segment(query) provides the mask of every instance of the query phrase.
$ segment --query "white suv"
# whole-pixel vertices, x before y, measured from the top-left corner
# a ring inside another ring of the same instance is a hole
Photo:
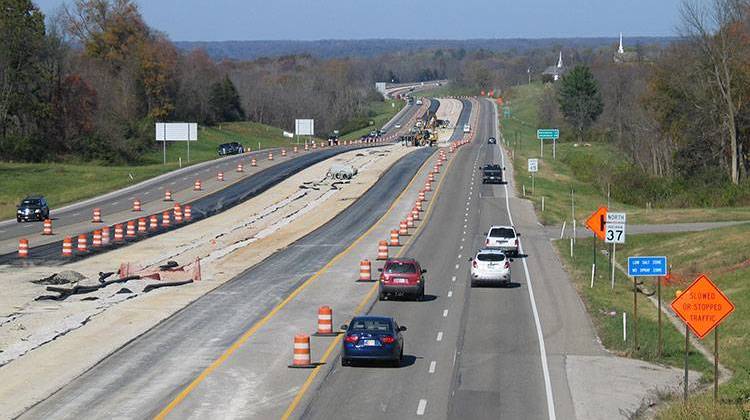
[[[491,226],[486,236],[485,245],[486,248],[498,249],[512,255],[519,255],[519,238],[521,234],[516,232],[513,226]]]
[[[510,259],[501,250],[487,249],[478,250],[474,257],[469,259],[472,263],[471,268],[471,287],[475,286],[481,282],[498,282],[502,284],[508,284],[511,279],[511,270]]]

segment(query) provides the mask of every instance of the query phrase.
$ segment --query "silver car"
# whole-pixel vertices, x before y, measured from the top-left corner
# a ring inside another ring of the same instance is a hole
[[[508,284],[511,279],[511,267],[509,257],[503,252],[499,250],[487,249],[478,250],[474,257],[469,259],[471,262],[470,274],[471,278],[471,287],[475,286],[479,283],[491,283]]]

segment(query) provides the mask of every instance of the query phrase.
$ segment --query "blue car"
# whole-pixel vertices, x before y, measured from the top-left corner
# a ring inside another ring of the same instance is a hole
[[[403,338],[401,332],[406,330],[406,326],[399,326],[393,318],[381,316],[359,316],[353,318],[349,325],[343,324],[341,329],[346,331],[342,345],[341,366],[349,366],[354,361],[383,361],[388,362],[395,367],[399,367],[403,359]]]

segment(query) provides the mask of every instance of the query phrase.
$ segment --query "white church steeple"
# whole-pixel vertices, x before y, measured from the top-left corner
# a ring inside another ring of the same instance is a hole
[[[620,54],[624,54],[623,40],[622,33],[623,32],[620,32],[619,47],[617,52]]]
[[[557,68],[562,68],[563,66],[562,56],[562,52],[560,50],[559,57],[557,65]]]

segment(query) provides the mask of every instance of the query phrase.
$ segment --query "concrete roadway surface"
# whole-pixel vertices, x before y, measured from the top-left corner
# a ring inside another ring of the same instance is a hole
[[[564,359],[566,354],[603,355],[579,298],[569,283],[549,242],[544,236],[528,203],[514,197],[512,185],[482,185],[478,167],[489,162],[504,163],[499,146],[485,144],[488,136],[497,137],[493,107],[488,101],[480,101],[480,120],[477,139],[456,158],[437,201],[437,206],[426,228],[405,253],[417,258],[427,270],[427,302],[379,301],[370,309],[371,314],[392,316],[409,329],[404,333],[407,366],[397,369],[378,367],[340,367],[339,358],[311,402],[302,412],[302,417],[316,419],[343,418],[410,418],[414,417],[468,419],[573,419],[575,414],[566,376]],[[469,287],[469,257],[483,244],[484,234],[492,224],[514,224],[523,235],[522,246],[528,257],[515,259],[512,265],[512,284],[507,288]],[[507,179],[513,176],[506,170]]]
[[[25,418],[141,418],[155,416],[184,388],[252,326],[312,274],[318,271],[379,219],[421,166],[434,152],[435,148],[422,148],[414,151],[400,160],[359,200],[322,227],[222,286],[207,294],[156,327],[108,357],[93,368],[21,416]],[[272,342],[279,342],[279,334],[273,334]]]
[[[225,188],[229,185],[304,154],[313,154],[329,150],[325,148],[314,152],[304,152],[301,146],[298,155],[293,155],[291,146],[287,151],[287,157],[281,158],[279,149],[266,150],[221,158],[180,169],[117,191],[57,209],[52,209],[51,214],[54,235],[48,236],[41,235],[42,222],[17,223],[14,219],[0,222],[0,255],[16,253],[19,238],[29,238],[32,258],[35,252],[33,248],[37,246],[61,241],[64,236],[88,232],[103,225],[91,223],[93,208],[101,208],[103,221],[110,225],[127,221],[139,216],[143,217],[171,209],[173,203],[163,201],[165,190],[171,190],[174,202],[185,203],[207,195]],[[407,105],[387,124],[403,123],[409,120],[420,107]],[[143,211],[139,213],[132,212],[132,204],[134,199],[140,199]],[[202,179],[203,191],[192,191],[195,179]],[[224,173],[225,182],[220,182],[215,179],[219,170]],[[236,173],[237,163],[243,163],[245,173]],[[256,158],[258,166],[254,168],[249,165],[252,157]],[[274,161],[267,160],[269,151],[274,152]],[[59,246],[55,252],[59,255]]]

